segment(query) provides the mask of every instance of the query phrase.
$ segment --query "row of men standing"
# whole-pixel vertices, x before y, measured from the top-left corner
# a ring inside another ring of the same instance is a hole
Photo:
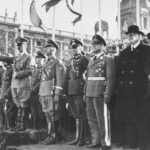
[[[95,35],[92,40],[92,42],[94,49],[94,53],[98,54],[97,58],[92,58],[90,62],[87,57],[82,55],[82,48],[83,44],[79,40],[75,39],[71,40],[70,44],[72,49],[74,53],[74,57],[70,61],[70,66],[67,67],[68,74],[66,74],[66,68],[61,60],[56,57],[55,54],[58,47],[56,43],[49,39],[45,48],[47,57],[47,61],[45,62],[44,66],[39,69],[39,74],[40,81],[37,87],[39,86],[39,92],[38,90],[40,104],[41,102],[42,109],[46,116],[48,128],[48,137],[41,143],[46,144],[54,144],[56,141],[56,125],[59,118],[61,107],[60,103],[63,95],[66,90],[65,83],[67,83],[68,87],[67,94],[71,108],[73,114],[76,119],[76,125],[78,135],[75,143],[81,146],[85,144],[84,137],[84,131],[86,115],[88,118],[91,131],[92,135],[92,144],[89,145],[90,148],[97,146],[101,140],[102,149],[106,149],[110,144],[105,139],[106,132],[105,131],[105,122],[103,106],[105,101],[109,99],[112,90],[110,87],[105,90],[105,86],[112,84],[112,78],[110,77],[114,71],[110,71],[113,69],[113,64],[110,58],[105,56],[101,48],[106,45],[104,39],[100,35]],[[31,95],[31,90],[33,95],[37,92],[36,87],[31,89],[31,82],[30,78],[33,73],[33,71],[30,66],[31,59],[29,54],[26,54],[27,40],[23,38],[17,38],[16,41],[19,53],[16,57],[0,56],[0,60],[9,63],[13,63],[13,73],[11,82],[11,86],[10,90],[13,98],[13,101],[17,107],[17,125],[11,130],[20,131],[24,131],[26,128],[26,122],[28,113],[27,110],[29,104],[28,101]],[[92,111],[92,115],[86,112],[85,102],[83,100],[83,94],[86,93],[87,112]],[[107,68],[108,75],[104,70],[105,66],[105,62],[109,64],[108,66],[112,66]],[[87,75],[86,84],[83,75],[87,69],[86,77]],[[107,74],[109,80],[107,83],[104,74]],[[103,92],[105,92],[105,100],[103,98]],[[46,57],[41,53],[39,52],[42,57]],[[8,95],[3,96],[6,98]],[[92,119],[96,116],[95,120]],[[99,109],[100,106],[103,109]],[[101,129],[99,133],[99,128]],[[100,97],[100,101],[98,100]]]
[[[2,61],[13,64],[13,74],[11,82],[11,92],[14,102],[18,109],[17,120],[17,124],[13,130],[22,131],[26,129],[26,121],[28,104],[31,94],[31,90],[33,95],[38,93],[43,112],[44,112],[47,120],[48,130],[48,137],[41,143],[46,144],[52,144],[56,143],[57,129],[61,112],[61,104],[64,95],[68,97],[69,104],[73,115],[76,120],[76,140],[69,143],[70,144],[77,144],[80,146],[85,145],[84,132],[86,118],[87,118],[91,133],[92,140],[88,148],[101,147],[102,150],[110,149],[111,143],[110,124],[110,114],[108,106],[115,89],[117,98],[115,108],[115,117],[118,127],[117,143],[122,146],[126,145],[129,147],[134,148],[140,146],[141,149],[146,150],[148,142],[148,138],[147,133],[148,129],[149,117],[148,113],[149,107],[148,95],[149,69],[149,46],[145,45],[140,42],[140,36],[141,32],[138,27],[133,25],[129,27],[127,33],[131,42],[131,46],[127,47],[117,58],[104,54],[104,48],[106,44],[105,40],[100,35],[94,35],[92,39],[92,52],[90,53],[88,58],[82,54],[82,47],[83,45],[79,40],[75,39],[71,40],[70,44],[74,54],[72,58],[67,63],[66,68],[62,61],[55,56],[56,51],[58,48],[57,44],[49,39],[45,47],[47,59],[43,67],[39,68],[37,76],[39,76],[38,83],[36,87],[31,89],[31,83],[30,78],[33,73],[33,71],[30,66],[31,59],[29,54],[26,54],[27,40],[23,38],[18,38],[16,41],[18,47],[19,55],[15,57],[0,56],[0,61]],[[44,58],[45,56],[39,52],[39,55]],[[139,137],[139,141],[137,141],[137,137]],[[115,67],[115,61],[116,63],[116,70]]]

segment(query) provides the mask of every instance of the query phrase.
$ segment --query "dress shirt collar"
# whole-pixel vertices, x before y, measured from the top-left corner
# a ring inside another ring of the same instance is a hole
[[[139,41],[134,45],[131,44],[131,51],[133,51],[133,49],[136,49],[140,43],[140,41]]]

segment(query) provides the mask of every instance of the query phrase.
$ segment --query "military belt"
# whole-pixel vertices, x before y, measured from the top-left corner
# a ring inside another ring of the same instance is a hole
[[[43,82],[51,80],[53,80],[53,78],[49,77],[45,77],[44,79],[43,77],[41,81]]]
[[[106,80],[106,78],[104,77],[88,77],[88,80]]]

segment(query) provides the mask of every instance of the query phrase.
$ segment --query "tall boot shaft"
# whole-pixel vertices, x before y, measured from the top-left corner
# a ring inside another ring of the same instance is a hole
[[[86,127],[85,123],[86,125],[85,120],[80,120],[80,131],[79,135],[78,146],[83,146],[85,143],[85,134]]]
[[[28,108],[24,108],[23,106],[22,111],[21,118],[20,123],[21,121],[20,125],[20,129],[19,127],[16,131],[22,131],[26,130],[26,126],[28,114]]]
[[[76,136],[75,140],[72,141],[67,144],[69,145],[76,145],[78,143],[80,130],[80,120],[78,119],[76,119]]]
[[[11,129],[9,130],[13,131],[18,130],[16,129],[20,128],[21,124],[22,110],[22,108],[20,107],[18,107],[17,114],[17,118],[15,127],[14,127]]]
[[[55,132],[56,138],[58,141],[62,141],[65,140],[63,133],[63,130],[60,123],[60,120],[55,120],[54,124],[55,128]]]

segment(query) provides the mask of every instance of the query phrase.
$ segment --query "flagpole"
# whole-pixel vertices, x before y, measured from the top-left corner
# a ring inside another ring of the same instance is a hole
[[[83,0],[81,0],[81,12],[82,16],[81,21],[81,41],[83,44]]]
[[[121,37],[120,32],[120,0],[118,0],[118,5],[117,3],[118,7],[118,15],[117,19],[118,31],[118,39],[122,38]]]
[[[139,0],[136,0],[136,22],[139,27],[140,27],[140,13]]]
[[[24,37],[23,30],[23,14],[24,16],[23,12],[24,0],[22,0],[21,3],[21,37]]]
[[[52,31],[53,29],[52,34],[52,40],[56,41],[55,40],[55,5],[53,8],[53,27]]]
[[[99,33],[101,36],[102,31],[101,33],[101,0],[99,0]]]

